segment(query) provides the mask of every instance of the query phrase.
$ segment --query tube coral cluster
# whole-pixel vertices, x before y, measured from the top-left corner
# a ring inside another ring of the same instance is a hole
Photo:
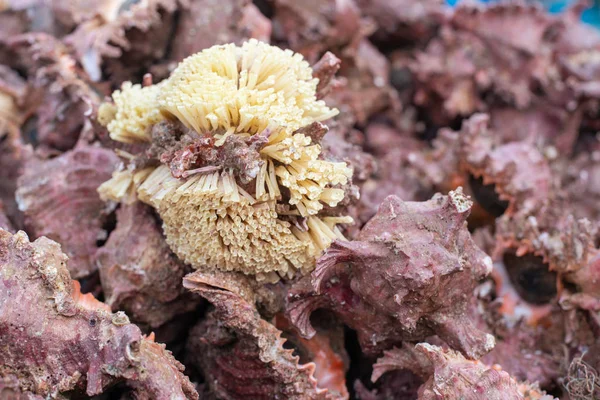
[[[119,171],[98,190],[105,199],[120,200],[132,192],[142,201],[153,206],[162,218],[167,242],[179,257],[196,268],[215,268],[255,275],[260,279],[278,280],[277,275],[292,277],[296,271],[309,272],[314,268],[315,258],[336,239],[345,240],[336,224],[353,222],[350,217],[327,217],[322,214],[324,207],[335,208],[344,197],[344,185],[348,184],[353,171],[344,163],[324,159],[320,145],[298,130],[311,124],[329,119],[338,113],[316,97],[318,81],[301,55],[250,39],[241,46],[232,44],[215,46],[185,59],[165,81],[144,87],[127,83],[113,93],[113,103],[103,103],[99,111],[99,120],[107,126],[112,139],[124,143],[152,143],[152,128],[164,121],[178,121],[189,136],[209,136],[210,144],[217,153],[235,140],[243,144],[261,139],[260,145],[249,148],[258,159],[253,168],[241,174],[240,169],[226,165],[228,149],[213,160],[199,158],[194,162],[198,167],[187,171],[187,178],[174,177],[167,165]]]

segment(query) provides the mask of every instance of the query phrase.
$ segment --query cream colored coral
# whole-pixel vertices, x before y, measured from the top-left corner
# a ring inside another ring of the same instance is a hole
[[[316,99],[316,87],[319,80],[312,77],[312,70],[302,56],[252,39],[240,47],[230,44],[212,47],[185,59],[172,74],[159,96],[159,104],[163,110],[175,116],[187,126],[199,132],[224,130],[222,131],[256,134],[268,128],[284,127],[290,133],[313,122],[327,119],[337,115],[337,110],[328,108],[324,102]]]
[[[271,135],[269,142],[261,151],[262,155],[275,160],[284,165],[277,166],[274,171],[279,180],[279,184],[289,189],[290,195],[289,203],[297,207],[300,215],[304,217],[317,214],[323,207],[323,202],[334,208],[344,197],[344,189],[330,188],[330,185],[346,184],[353,171],[343,162],[337,163],[318,159],[322,148],[318,145],[311,145],[311,139],[303,134],[290,135],[284,129],[275,134]],[[257,181],[256,197],[261,198],[264,192],[262,180],[269,181],[266,177]],[[266,174],[267,171],[263,170],[259,174]]]
[[[114,201],[118,202],[122,201],[127,204],[131,204],[137,200],[136,190],[147,177],[153,172],[154,168],[147,168],[133,172],[128,170],[119,171],[119,169],[112,174],[112,178],[99,186],[97,190],[100,196],[103,201]]]
[[[144,87],[138,84],[133,85],[131,82],[126,82],[122,85],[121,90],[116,90],[111,96],[115,104],[107,103],[103,103],[100,107],[98,113],[98,120],[107,127],[111,138],[116,141],[127,143],[149,142],[151,138],[149,130],[151,126],[164,119],[163,115],[160,112],[157,101],[157,97],[162,84],[151,85]]]
[[[302,127],[334,116],[337,112],[315,98],[318,80],[312,77],[312,70],[300,55],[252,40],[239,47],[233,45],[215,46],[184,60],[167,80],[151,89],[127,84],[113,95],[114,105],[106,106],[101,116],[106,118],[111,137],[122,142],[149,141],[149,127],[163,118],[177,119],[189,128],[203,134],[212,133],[217,139],[215,146],[222,146],[230,135],[249,137],[256,134],[268,135],[268,141],[259,151],[263,162],[256,176],[252,196],[237,184],[234,170],[223,170],[223,165],[208,165],[198,169],[199,173],[186,179],[175,179],[166,165],[144,171],[143,175],[126,171],[118,172],[99,189],[104,199],[137,198],[155,207],[161,217],[167,242],[178,257],[196,268],[216,268],[226,271],[238,271],[264,279],[310,272],[314,267],[316,258],[336,239],[344,239],[336,224],[353,222],[349,217],[322,217],[318,215],[324,204],[334,207],[344,198],[345,190],[334,186],[347,184],[352,171],[346,164],[321,160],[321,146],[313,143],[310,137],[295,132]],[[289,198],[283,199],[282,188],[288,194]]]
[[[133,181],[133,173],[130,171],[125,170],[125,171],[114,171],[111,179],[99,186],[97,190],[100,196],[103,201],[120,201],[128,197],[131,197],[132,191],[134,192]]]
[[[163,220],[163,227],[168,244],[181,259],[194,266],[211,267],[226,271],[238,271],[264,278],[276,273],[282,276],[293,276],[296,271],[308,272],[314,268],[314,258],[335,239],[342,236],[333,225],[326,223],[315,217],[311,217],[308,222],[309,229],[305,232],[280,219],[274,209],[274,202],[258,202],[236,184],[233,174],[229,171],[195,176],[185,181],[173,178],[167,166],[160,166],[152,172],[138,190],[139,198],[156,208]]]

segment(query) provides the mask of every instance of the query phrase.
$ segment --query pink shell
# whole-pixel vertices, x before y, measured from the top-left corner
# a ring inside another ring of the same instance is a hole
[[[140,395],[148,395],[152,398],[176,398],[197,400],[198,396],[192,384],[182,373],[183,368],[162,345],[156,343],[150,338],[143,337],[138,327],[130,323],[124,313],[111,314],[106,305],[98,301],[90,295],[81,295],[78,282],[72,281],[66,268],[67,257],[61,252],[58,244],[46,238],[40,238],[31,244],[23,231],[13,235],[0,230],[0,333],[0,356],[4,373],[17,375],[20,385],[46,397],[77,389],[91,396],[102,393],[104,389],[118,382],[124,382]]]
[[[117,224],[106,243],[96,254],[96,258],[106,302],[114,311],[123,310],[137,323],[147,324],[152,328],[157,328],[178,315],[195,309],[199,302],[198,297],[185,292],[181,282],[184,275],[192,270],[175,257],[166,243],[159,224],[150,207],[138,202],[132,205],[124,205],[116,212]]]
[[[357,240],[348,242],[336,241],[318,261],[316,270],[312,274],[312,289],[305,279],[294,286],[288,298],[288,316],[303,334],[310,337],[314,332],[309,321],[310,312],[318,308],[330,308],[348,325],[357,331],[364,352],[375,353],[403,340],[421,340],[434,333],[470,358],[478,358],[493,348],[494,338],[476,328],[467,313],[467,305],[477,283],[491,272],[491,260],[473,242],[465,224],[471,205],[460,193],[447,196],[438,195],[426,202],[405,202],[394,196],[387,197],[378,212],[359,233]]]
[[[63,251],[69,256],[68,268],[73,278],[85,277],[96,270],[93,260],[99,242],[105,240],[107,233],[103,226],[112,207],[100,199],[96,189],[103,183],[109,180],[119,161],[112,151],[92,146],[82,146],[49,160],[34,159],[27,164],[24,174],[19,178],[16,196],[19,206],[25,217],[25,224],[29,233],[35,237],[46,236],[60,243]]]

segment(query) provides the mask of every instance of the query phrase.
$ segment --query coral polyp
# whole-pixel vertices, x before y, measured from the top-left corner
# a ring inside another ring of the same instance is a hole
[[[112,95],[114,103],[105,103],[100,108],[99,119],[107,128],[114,140],[126,143],[150,143],[143,156],[152,167],[136,168],[134,162],[125,170],[116,172],[99,190],[104,199],[131,201],[134,197],[155,207],[163,221],[163,228],[168,244],[181,259],[196,268],[216,268],[227,271],[239,271],[262,279],[277,280],[281,276],[293,276],[296,271],[309,272],[314,268],[316,257],[336,239],[345,240],[336,224],[353,222],[350,217],[322,215],[326,207],[335,208],[343,199],[353,170],[344,163],[324,158],[320,144],[300,129],[335,116],[338,112],[316,98],[318,79],[313,77],[311,68],[301,55],[252,40],[238,46],[231,44],[211,47],[182,61],[167,80],[145,87],[126,83]]]

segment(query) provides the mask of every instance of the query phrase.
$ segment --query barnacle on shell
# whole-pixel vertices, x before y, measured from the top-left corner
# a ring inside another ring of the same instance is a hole
[[[315,258],[336,239],[344,239],[336,224],[353,222],[350,217],[324,217],[320,214],[325,205],[335,208],[344,197],[343,185],[347,185],[353,171],[343,162],[332,162],[323,157],[321,146],[302,132],[301,128],[336,115],[338,111],[327,107],[316,95],[318,79],[313,78],[312,70],[302,56],[251,39],[240,47],[232,44],[211,47],[184,60],[168,79],[157,85],[143,87],[126,83],[113,94],[114,103],[104,104],[99,113],[100,122],[106,125],[113,139],[124,143],[148,142],[157,149],[160,166],[142,169],[129,168],[115,173],[99,190],[103,198],[112,200],[131,199],[135,196],[154,207],[163,219],[163,227],[168,244],[182,260],[197,268],[215,268],[277,279],[277,274],[291,276],[297,271],[308,272],[314,268]]]

